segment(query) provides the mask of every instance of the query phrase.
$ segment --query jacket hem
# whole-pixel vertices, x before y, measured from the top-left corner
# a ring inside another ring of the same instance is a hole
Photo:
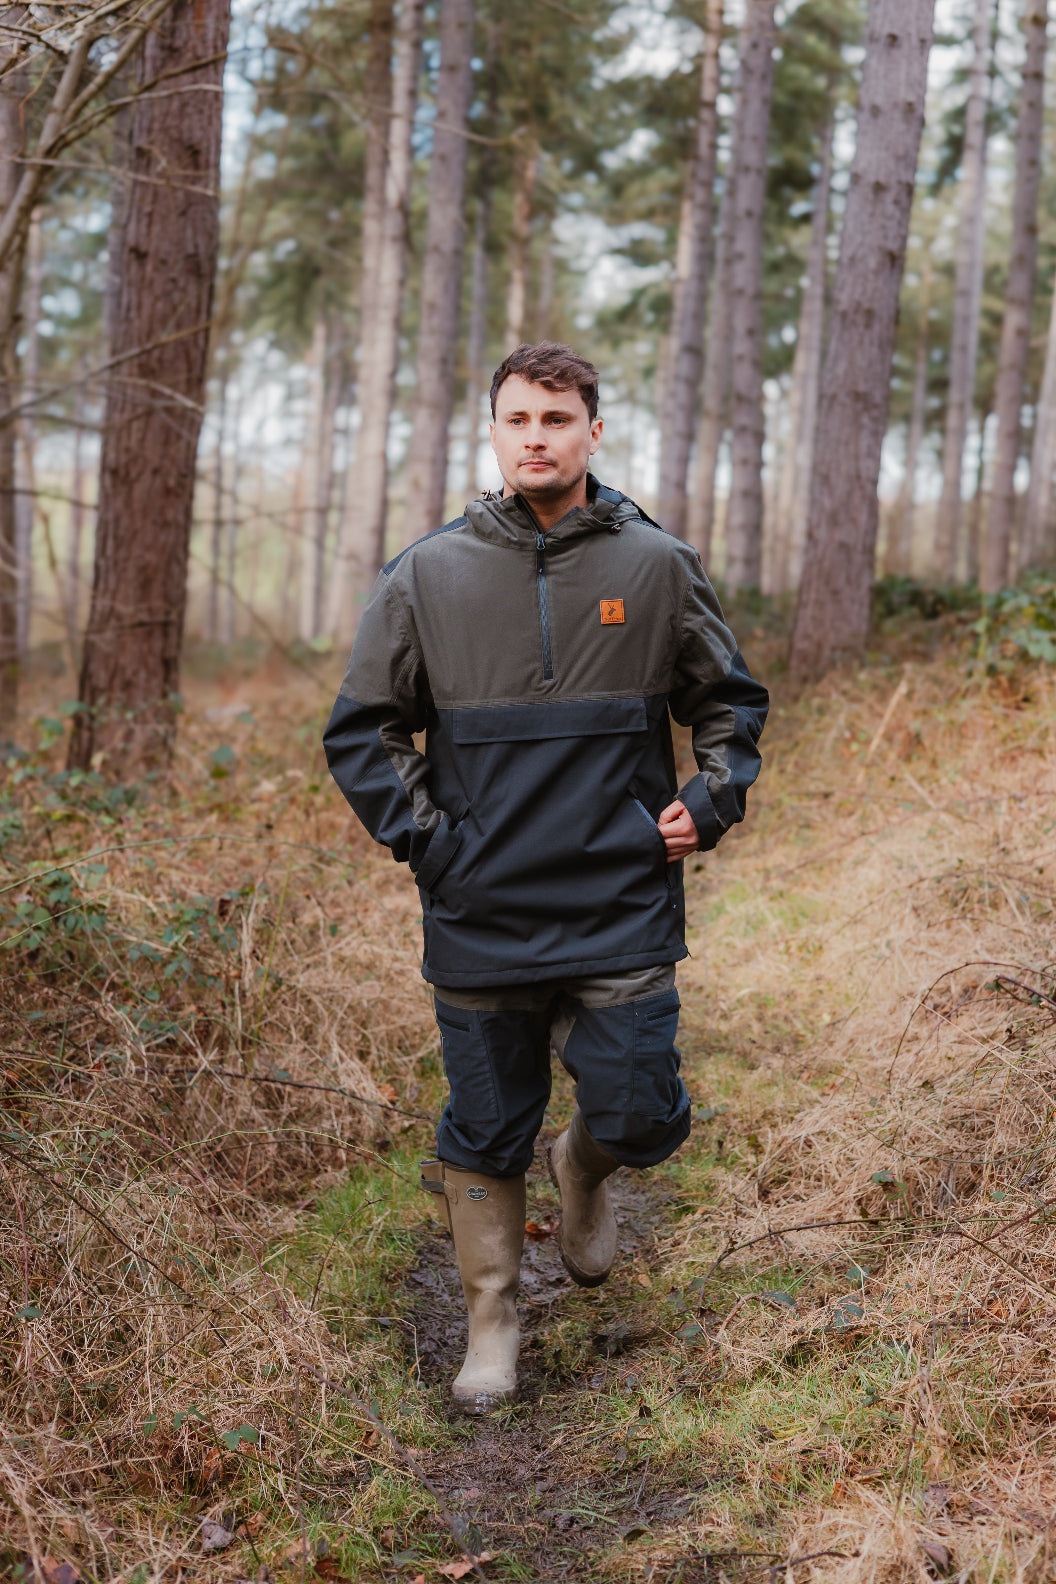
[[[658,966],[681,961],[689,954],[684,942],[675,947],[667,946],[648,952],[497,971],[483,967],[463,973],[447,972],[432,969],[427,961],[423,961],[421,971],[423,978],[436,988],[488,988],[501,985],[541,983],[604,973],[615,973],[642,967]]]

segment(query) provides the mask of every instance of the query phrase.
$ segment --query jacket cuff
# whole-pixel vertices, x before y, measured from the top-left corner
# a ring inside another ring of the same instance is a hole
[[[433,833],[415,872],[415,880],[419,887],[426,890],[432,890],[436,882],[446,869],[461,844],[462,834],[459,827],[452,825],[445,814],[442,820]]]
[[[697,773],[677,794],[693,820],[698,834],[698,849],[703,852],[714,849],[725,829],[717,814],[702,773]]]

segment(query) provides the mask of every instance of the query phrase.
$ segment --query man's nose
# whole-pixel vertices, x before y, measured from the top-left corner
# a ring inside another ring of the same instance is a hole
[[[538,449],[546,446],[547,438],[542,426],[543,425],[532,423],[525,438],[525,444],[530,447]]]

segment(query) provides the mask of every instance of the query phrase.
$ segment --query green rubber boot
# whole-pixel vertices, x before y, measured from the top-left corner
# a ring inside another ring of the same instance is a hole
[[[469,1331],[466,1358],[452,1385],[453,1401],[462,1412],[475,1416],[488,1413],[516,1398],[519,1334],[516,1301],[525,1228],[525,1177],[495,1178],[439,1161],[422,1162],[422,1186],[443,1196],[468,1314]]]
[[[585,1288],[600,1285],[610,1273],[617,1251],[617,1227],[607,1180],[620,1164],[594,1141],[577,1107],[568,1129],[552,1145],[549,1154],[550,1175],[561,1197],[561,1219],[558,1237],[562,1261],[575,1282]]]

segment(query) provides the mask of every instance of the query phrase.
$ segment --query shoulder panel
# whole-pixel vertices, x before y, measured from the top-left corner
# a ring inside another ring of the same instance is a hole
[[[469,518],[465,514],[431,531],[423,536],[399,553],[381,568],[385,575],[391,574],[404,557],[429,541],[468,525]]]

